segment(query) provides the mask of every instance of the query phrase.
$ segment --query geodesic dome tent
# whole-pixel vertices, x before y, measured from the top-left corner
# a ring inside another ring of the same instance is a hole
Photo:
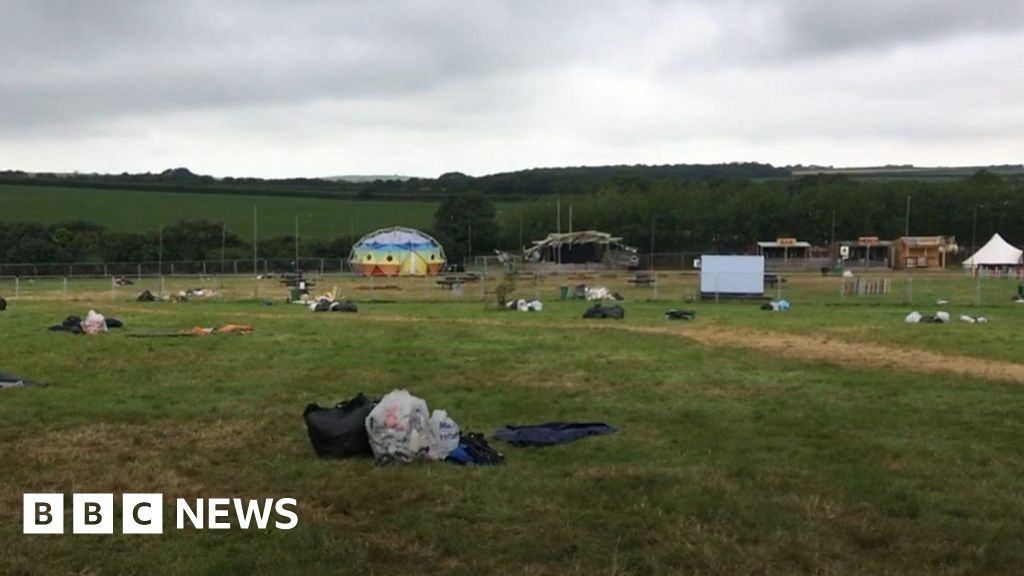
[[[443,248],[437,240],[422,232],[414,229],[401,227],[393,227],[375,231],[363,237],[353,246],[349,257],[349,261],[354,271],[360,272],[365,276],[436,275],[447,261]]]

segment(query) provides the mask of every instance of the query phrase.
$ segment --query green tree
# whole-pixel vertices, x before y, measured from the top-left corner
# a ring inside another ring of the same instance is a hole
[[[435,213],[434,233],[443,246],[449,262],[463,262],[472,254],[487,254],[498,245],[499,231],[493,203],[477,191],[463,194],[450,196],[441,203]]]

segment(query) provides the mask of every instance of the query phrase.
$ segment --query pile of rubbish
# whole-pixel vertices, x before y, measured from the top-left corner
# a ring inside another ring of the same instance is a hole
[[[623,319],[625,315],[624,309],[619,305],[605,306],[601,304],[595,304],[584,312],[583,317],[585,319]]]
[[[4,372],[0,372],[0,390],[11,388],[38,386],[47,386],[46,383],[37,382]]]
[[[123,276],[116,276],[114,279],[114,285],[120,287],[134,285],[134,282],[122,275]]]
[[[694,320],[697,312],[693,310],[685,310],[669,309],[665,314],[665,319],[670,320]]]
[[[620,301],[625,299],[620,293],[612,291],[603,286],[589,287],[584,284],[576,285],[572,294],[572,300],[600,301],[607,300],[613,300]]]
[[[309,438],[316,454],[324,458],[373,457],[377,465],[383,465],[427,461],[444,461],[456,464],[492,465],[503,463],[505,456],[490,445],[483,433],[463,431],[445,410],[429,410],[426,402],[403,389],[395,389],[376,402],[362,393],[327,409],[315,403],[307,404],[303,414]],[[553,422],[536,425],[507,425],[495,432],[494,437],[515,447],[548,446],[567,443],[589,436],[613,433],[617,429],[604,423]]]
[[[310,310],[314,312],[346,312],[353,313],[358,312],[358,306],[354,302],[337,300],[327,296],[322,296],[311,301],[307,304]]]
[[[141,302],[154,302],[160,299],[148,289],[140,293],[136,300],[136,301]]]
[[[195,289],[188,289],[177,292],[177,299],[181,301],[187,301],[190,297],[204,298],[217,297],[220,295],[216,290],[207,288],[199,288]]]
[[[517,310],[521,312],[539,312],[543,310],[543,303],[539,300],[532,300],[528,301],[524,299],[520,299],[507,302],[506,304],[506,308],[512,310]]]
[[[497,464],[504,460],[504,456],[489,446],[481,434],[462,434],[458,425],[443,409],[430,412],[426,402],[403,389],[395,389],[376,402],[361,394],[332,408],[324,408],[314,403],[307,405],[303,415],[307,426],[307,432],[316,454],[321,457],[373,456],[377,464],[383,465],[421,461],[450,461],[454,463]]]
[[[945,311],[939,311],[932,315],[923,315],[917,311],[913,311],[905,317],[905,322],[914,324],[919,323],[947,323],[951,322],[951,315]],[[985,323],[989,322],[988,318],[984,316],[972,316],[961,314],[958,319],[962,322],[969,323]]]
[[[50,331],[56,331],[67,332],[75,334],[88,334],[93,335],[105,332],[112,328],[119,328],[123,327],[123,323],[119,320],[115,318],[107,318],[93,310],[90,310],[84,319],[74,315],[69,316],[60,324],[54,325],[49,328]]]
[[[783,299],[781,300],[772,300],[761,305],[760,309],[767,311],[788,311],[790,308],[790,304],[788,300]]]

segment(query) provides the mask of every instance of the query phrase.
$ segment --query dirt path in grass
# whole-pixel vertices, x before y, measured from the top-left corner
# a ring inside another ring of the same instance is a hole
[[[817,336],[778,332],[770,332],[710,325],[644,326],[602,321],[561,323],[539,322],[510,322],[485,318],[430,319],[390,315],[375,315],[372,320],[405,323],[437,323],[576,330],[612,330],[635,333],[673,336],[687,339],[709,347],[724,348],[750,349],[784,358],[805,361],[815,361],[844,366],[868,368],[887,368],[904,372],[963,375],[969,377],[1009,381],[1024,384],[1024,364],[934,352],[925,350],[842,340],[831,336]]]

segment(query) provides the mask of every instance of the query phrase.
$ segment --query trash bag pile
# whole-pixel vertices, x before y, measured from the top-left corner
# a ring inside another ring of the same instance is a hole
[[[68,316],[62,323],[49,327],[49,331],[62,332],[67,332],[75,334],[85,334],[94,335],[105,332],[112,328],[119,328],[123,327],[123,323],[119,320],[115,318],[108,318],[93,310],[89,310],[85,319],[79,317],[74,315]]]
[[[947,311],[939,311],[932,315],[923,315],[915,310],[905,317],[905,322],[913,324],[920,323],[948,323],[952,321],[951,316]],[[988,318],[984,316],[972,316],[961,314],[959,317],[959,321],[967,323],[985,323],[989,322]]]
[[[615,300],[620,301],[625,298],[619,293],[612,291],[605,287],[601,286],[589,287],[583,283],[574,287],[572,295],[572,299],[577,300],[597,301],[606,300]]]
[[[7,306],[7,302],[5,298],[1,297],[0,298],[0,311],[2,311],[6,310]]]
[[[543,310],[543,303],[539,300],[532,300],[528,301],[524,299],[517,300],[506,302],[506,308],[513,310],[517,310],[521,312],[538,312]]]
[[[694,320],[697,312],[693,310],[687,310],[669,309],[665,314],[665,319],[670,320]]]
[[[496,464],[503,461],[504,456],[489,446],[482,434],[462,433],[458,425],[445,410],[434,410],[431,414],[426,402],[403,389],[395,389],[376,402],[361,394],[332,408],[324,408],[314,403],[307,406],[304,412],[308,435],[317,455],[323,457],[372,456],[377,464],[384,465],[422,461],[449,461],[459,464]]]
[[[605,306],[601,304],[594,304],[583,313],[583,318],[588,319],[623,319],[625,315],[624,309],[620,305]]]
[[[314,312],[344,312],[353,313],[358,312],[358,307],[356,303],[348,301],[341,301],[325,296],[321,296],[308,303],[309,309]]]

